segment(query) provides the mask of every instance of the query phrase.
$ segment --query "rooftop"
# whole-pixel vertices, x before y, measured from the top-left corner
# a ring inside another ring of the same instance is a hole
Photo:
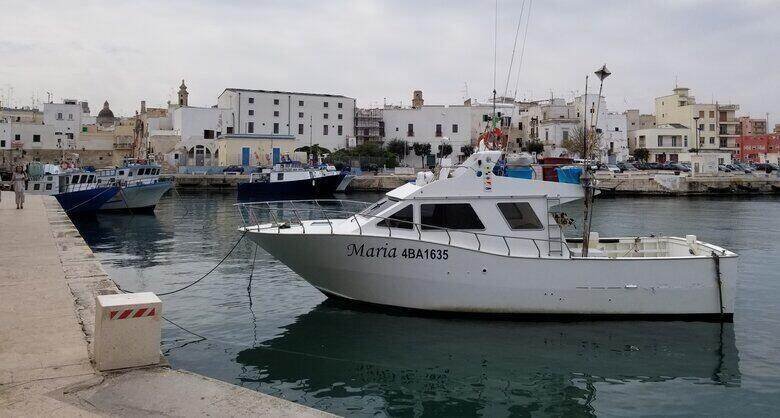
[[[333,94],[327,94],[311,93],[303,92],[281,91],[270,90],[254,89],[228,88],[226,88],[221,95],[228,91],[237,92],[263,93],[278,94],[303,95],[308,96],[312,96],[329,97],[351,99],[351,98],[346,96]]]

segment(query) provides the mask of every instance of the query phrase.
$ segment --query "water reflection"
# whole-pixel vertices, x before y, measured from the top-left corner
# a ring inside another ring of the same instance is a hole
[[[595,415],[593,404],[599,384],[640,384],[681,379],[692,384],[739,385],[740,377],[733,324],[686,322],[613,322],[545,323],[424,318],[345,309],[336,302],[326,301],[288,325],[280,336],[238,353],[236,360],[243,367],[238,379],[246,386],[337,413],[458,416],[469,415],[501,416],[542,412],[555,415]]]
[[[100,252],[110,252],[121,254],[121,258],[110,261],[116,266],[142,269],[156,266],[165,260],[158,256],[170,253],[175,242],[171,239],[174,230],[171,225],[161,223],[154,213],[138,213],[133,215],[117,214],[101,214],[88,218],[78,218],[73,221],[82,236],[93,251]]]

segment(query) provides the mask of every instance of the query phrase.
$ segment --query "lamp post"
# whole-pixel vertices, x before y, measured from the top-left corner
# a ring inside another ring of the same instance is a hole
[[[583,116],[583,150],[582,154],[583,162],[583,169],[582,182],[584,189],[584,205],[583,228],[583,236],[582,257],[588,257],[589,238],[591,226],[591,217],[594,192],[591,182],[590,175],[590,166],[587,160],[588,152],[587,108],[587,82],[588,78],[586,76],[586,86],[584,98],[584,105],[585,113]],[[600,105],[600,100],[603,89],[603,82],[611,73],[604,64],[601,68],[594,72],[600,80],[600,84],[598,98]],[[595,131],[595,124],[590,135]],[[590,120],[593,121],[593,115]]]
[[[698,156],[700,146],[699,139],[699,129],[698,120],[700,119],[698,115],[693,117],[694,122],[695,136],[695,147],[696,153]]]

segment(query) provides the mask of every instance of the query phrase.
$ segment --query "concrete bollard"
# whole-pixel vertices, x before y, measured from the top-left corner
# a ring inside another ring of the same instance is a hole
[[[95,362],[98,370],[109,370],[158,364],[161,356],[160,350],[162,303],[160,299],[152,292],[100,295],[96,297],[96,310],[94,342],[94,350]]]

